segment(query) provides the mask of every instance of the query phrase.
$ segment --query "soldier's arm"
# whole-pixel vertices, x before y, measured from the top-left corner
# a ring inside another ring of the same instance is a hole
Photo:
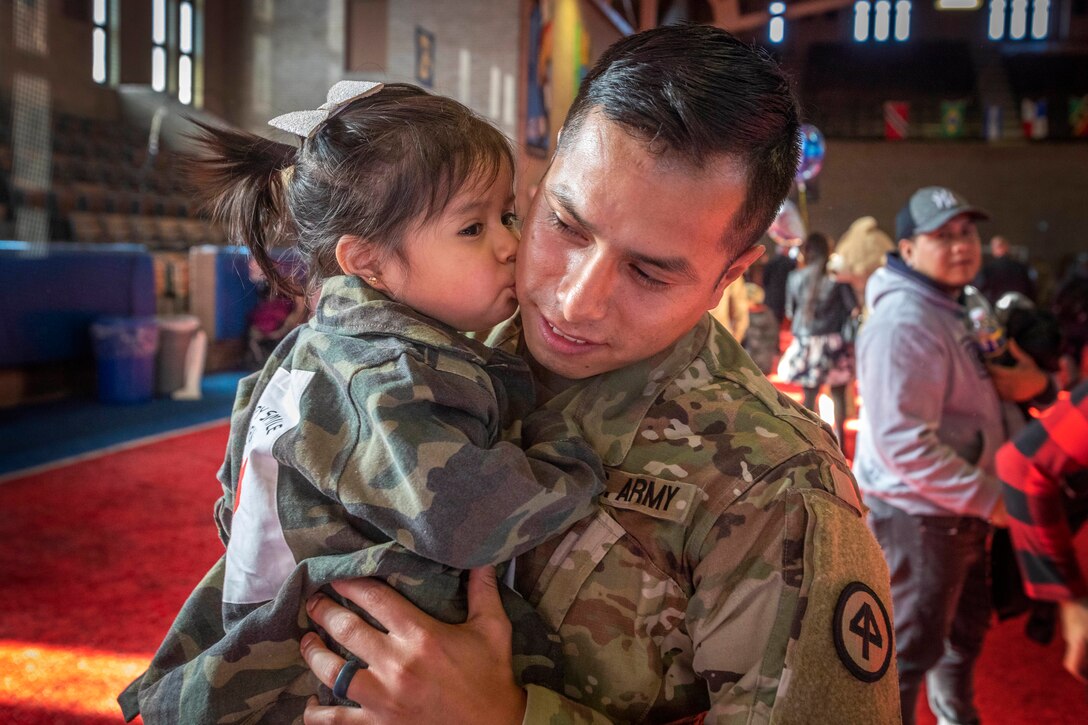
[[[523,432],[523,447],[498,440],[497,408],[491,390],[477,380],[437,369],[406,355],[384,370],[370,371],[352,381],[342,404],[357,414],[357,433],[340,465],[314,480],[350,512],[413,552],[451,567],[468,568],[501,562],[536,546],[595,510],[603,476],[598,456],[565,420],[558,416],[530,417]]]
[[[880,550],[857,510],[834,497],[829,464],[807,453],[773,470],[766,486],[754,486],[751,493],[728,508],[707,532],[694,573],[695,590],[688,609],[688,627],[694,643],[694,672],[706,681],[711,704],[709,720],[722,723],[779,722],[898,722],[899,704],[891,632],[888,574]],[[793,487],[790,478],[827,480],[826,489]]]

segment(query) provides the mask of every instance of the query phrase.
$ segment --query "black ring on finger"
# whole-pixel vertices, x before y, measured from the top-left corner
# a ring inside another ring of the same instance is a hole
[[[333,685],[332,692],[335,697],[339,699],[348,699],[347,690],[355,675],[360,668],[360,663],[354,659],[347,659],[340,670]]]

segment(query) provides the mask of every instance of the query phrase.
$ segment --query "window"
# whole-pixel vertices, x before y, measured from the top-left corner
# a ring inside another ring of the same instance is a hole
[[[154,91],[169,93],[176,96],[180,102],[189,105],[200,105],[199,60],[200,34],[199,17],[202,0],[151,0],[152,24],[151,85]]]
[[[92,40],[92,77],[95,82],[101,84],[107,83],[108,77],[109,35],[108,19],[109,11],[108,0],[93,0],[93,20],[94,24]]]
[[[1009,40],[1018,41],[1029,37],[1035,40],[1043,40],[1049,36],[1049,17],[1051,0],[991,0],[988,29],[989,37],[993,40]]]
[[[910,28],[911,3],[907,0],[897,0],[895,7],[895,17],[894,36],[897,41],[904,41],[909,38]]]
[[[909,0],[877,0],[873,2],[865,0],[854,3],[854,39],[858,42],[865,42],[871,39],[882,43],[892,37],[899,42],[908,40],[910,35],[910,23],[912,4]]]
[[[183,0],[179,6],[179,39],[178,86],[178,98],[180,102],[188,105],[192,104],[193,92],[193,38],[194,32],[193,4],[187,0]]]
[[[865,0],[862,0],[855,3],[855,12],[854,39],[859,42],[865,42],[869,37],[871,3]]]
[[[1050,0],[1034,0],[1031,29],[1031,36],[1035,39],[1044,39],[1048,36],[1049,24],[1049,20]]]
[[[768,36],[771,43],[782,43],[784,37],[785,20],[783,16],[786,7],[784,2],[772,2],[769,7],[769,11],[771,16],[768,28]]]
[[[167,53],[166,44],[167,34],[166,29],[167,25],[166,18],[166,0],[152,0],[152,77],[151,84],[154,91],[165,91],[167,86]]]
[[[1005,30],[1005,23],[1006,5],[1005,0],[991,0],[990,6],[989,27],[989,37],[994,40],[999,40],[1004,38]]]

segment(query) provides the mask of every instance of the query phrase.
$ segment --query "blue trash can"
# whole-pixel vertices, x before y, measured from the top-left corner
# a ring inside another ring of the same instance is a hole
[[[158,327],[154,317],[137,317],[133,318],[101,318],[91,325],[91,331],[97,364],[97,386],[99,401],[106,403],[132,403],[149,401],[152,397],[155,366],[155,356],[158,343]]]

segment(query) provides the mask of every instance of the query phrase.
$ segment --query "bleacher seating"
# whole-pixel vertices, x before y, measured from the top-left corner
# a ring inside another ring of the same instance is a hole
[[[899,44],[812,44],[805,59],[801,90],[807,118],[830,137],[864,138],[880,137],[884,134],[883,103],[887,101],[904,101],[910,103],[910,120],[913,136],[934,137],[940,135],[942,101],[966,101],[967,124],[972,127],[980,127],[982,111],[978,99],[974,64],[968,42],[930,40]]]
[[[11,182],[12,154],[10,139],[10,108],[6,100],[0,100],[0,238],[12,238],[14,214],[20,206],[47,210],[50,241],[70,241],[88,243],[139,243],[151,250],[181,251],[195,244],[227,244],[226,232],[197,213],[177,164],[177,154],[163,147],[153,156],[149,154],[146,131],[117,120],[93,119],[60,112],[53,115],[51,184],[48,190],[22,189]]]
[[[233,268],[245,269],[245,250],[228,246],[225,230],[200,215],[177,162],[177,154],[165,147],[150,155],[146,130],[122,123],[58,112],[52,113],[51,163],[47,188],[28,188],[14,180],[9,100],[0,95],[0,276],[8,303],[0,315],[0,373],[44,380],[61,366],[77,375],[90,360],[89,322],[102,315],[184,314],[192,308],[190,272],[193,258],[217,260],[203,276],[197,275],[197,307],[205,312],[212,336],[209,365],[233,366],[240,358],[246,315],[253,303],[252,282]],[[24,208],[48,217],[48,244],[42,246],[16,240],[15,216]]]

